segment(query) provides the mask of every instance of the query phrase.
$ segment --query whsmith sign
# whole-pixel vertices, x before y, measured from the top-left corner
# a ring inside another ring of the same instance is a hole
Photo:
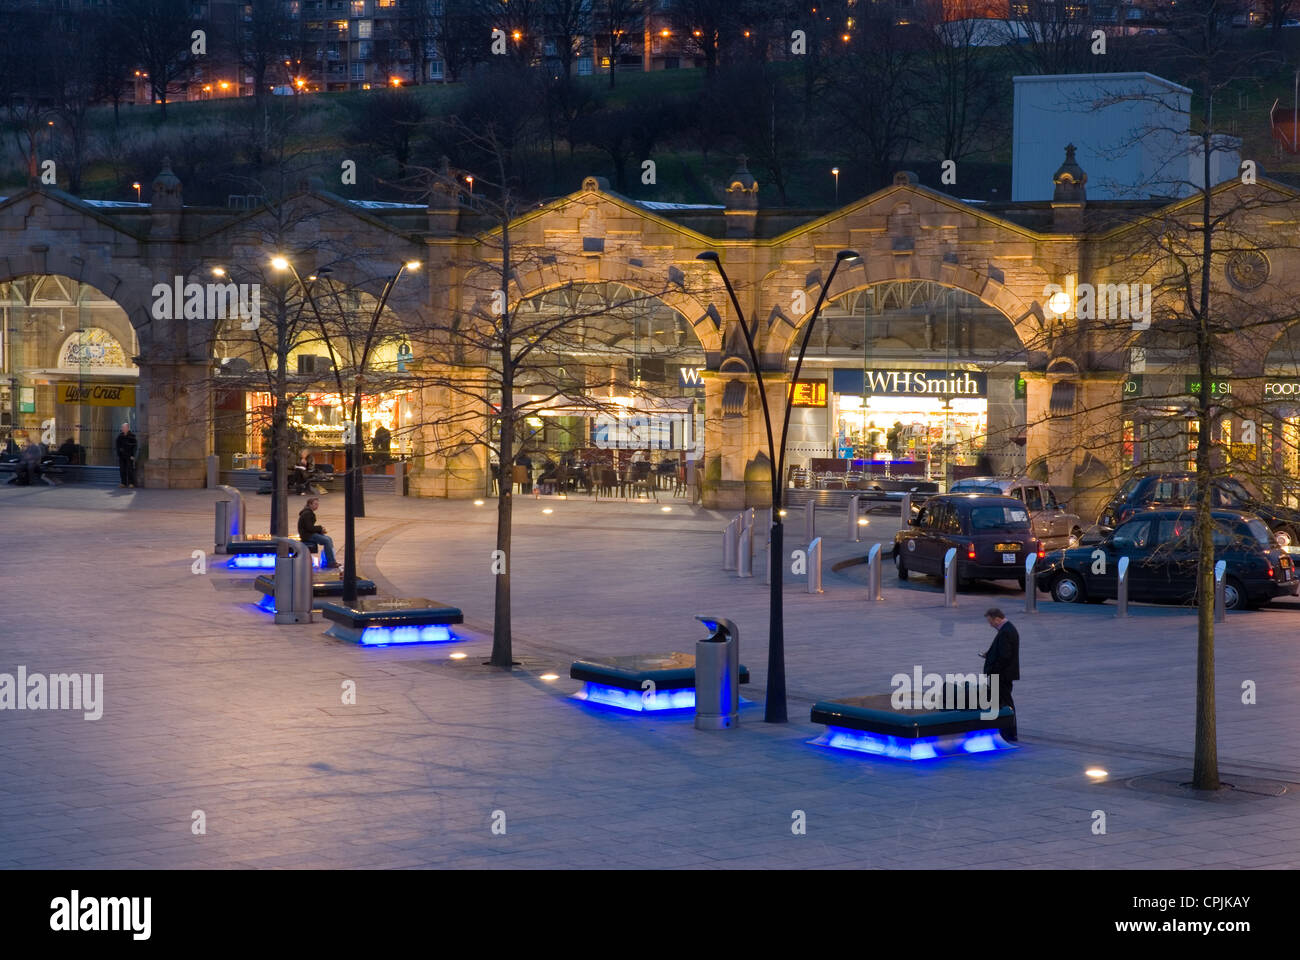
[[[980,372],[962,371],[912,370],[835,369],[833,373],[833,392],[840,395],[860,395],[864,394],[901,396],[918,395],[953,397],[987,397],[987,374]]]

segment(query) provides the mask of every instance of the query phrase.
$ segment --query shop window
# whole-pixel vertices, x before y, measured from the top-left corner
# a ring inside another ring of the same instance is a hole
[[[1139,462],[1135,425],[1134,420],[1124,420],[1122,426],[1122,466],[1135,465]]]
[[[1187,447],[1187,469],[1196,469],[1196,455],[1199,444],[1199,436],[1200,424],[1199,420],[1188,420]]]

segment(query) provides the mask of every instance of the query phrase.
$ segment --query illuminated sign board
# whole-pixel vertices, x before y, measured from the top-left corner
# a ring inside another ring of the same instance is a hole
[[[852,369],[838,369],[833,372],[833,391],[839,395],[861,395],[910,396],[921,395],[955,397],[987,397],[987,374],[980,372],[967,371]]]
[[[791,384],[790,397],[792,407],[804,407],[823,408],[827,406],[827,383],[826,379],[809,380],[802,379]]]

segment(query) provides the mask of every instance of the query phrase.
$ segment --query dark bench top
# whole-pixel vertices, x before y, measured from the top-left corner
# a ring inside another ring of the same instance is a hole
[[[1010,727],[1014,713],[1010,707],[1001,707],[997,718],[983,719],[979,710],[932,710],[912,709],[896,710],[891,703],[892,695],[887,693],[829,701],[818,701],[811,709],[811,722],[907,738],[929,737],[974,730]]]
[[[463,623],[463,614],[460,609],[424,598],[397,598],[372,596],[359,599],[355,604],[347,605],[341,601],[324,603],[319,608],[327,619],[355,629],[361,629],[372,626],[415,626]]]
[[[343,596],[343,581],[341,576],[327,573],[316,572],[313,576],[312,584],[314,597],[331,596]],[[261,574],[255,580],[255,588],[267,596],[274,595],[274,574]],[[358,578],[356,582],[358,595],[369,596],[377,593],[376,583],[368,579]]]
[[[599,683],[623,689],[641,690],[646,679],[652,681],[656,689],[667,690],[691,688],[695,686],[695,655],[679,652],[589,658],[576,661],[571,665],[570,677],[578,680]],[[741,663],[739,667],[739,683],[749,683],[748,668]]]

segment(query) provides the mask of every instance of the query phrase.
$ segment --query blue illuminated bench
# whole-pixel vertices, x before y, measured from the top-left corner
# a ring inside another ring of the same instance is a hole
[[[419,643],[440,643],[461,639],[451,629],[451,625],[464,623],[461,609],[422,598],[384,598],[372,596],[361,598],[353,604],[346,604],[341,600],[326,600],[315,606],[332,624],[327,635],[366,646],[380,646]]]
[[[341,575],[324,572],[314,572],[312,581],[314,602],[313,608],[320,609],[325,599],[343,596],[343,581]],[[267,611],[274,612],[275,574],[259,574],[254,583],[255,588],[264,595],[258,606]],[[356,582],[358,596],[373,596],[378,592],[374,581],[359,578]]]
[[[1002,707],[995,718],[983,718],[979,710],[954,710],[894,709],[890,694],[878,694],[835,701],[818,701],[811,709],[811,722],[827,725],[827,732],[809,743],[817,745],[909,760],[933,759],[940,756],[987,752],[1013,748],[1001,735],[1014,725],[1014,716],[1011,707]]]
[[[275,538],[269,535],[245,535],[237,540],[231,540],[226,547],[226,553],[231,556],[225,565],[231,569],[274,569],[276,553]],[[314,543],[303,544],[312,553],[312,567],[318,569],[320,565],[319,545]]]
[[[586,659],[575,661],[571,666],[570,677],[585,682],[584,689],[575,694],[575,698],[589,702],[636,712],[693,709],[695,705],[695,658],[693,654],[672,652],[663,654],[647,654]],[[739,668],[739,683],[746,684],[750,679],[748,669],[742,664]]]

